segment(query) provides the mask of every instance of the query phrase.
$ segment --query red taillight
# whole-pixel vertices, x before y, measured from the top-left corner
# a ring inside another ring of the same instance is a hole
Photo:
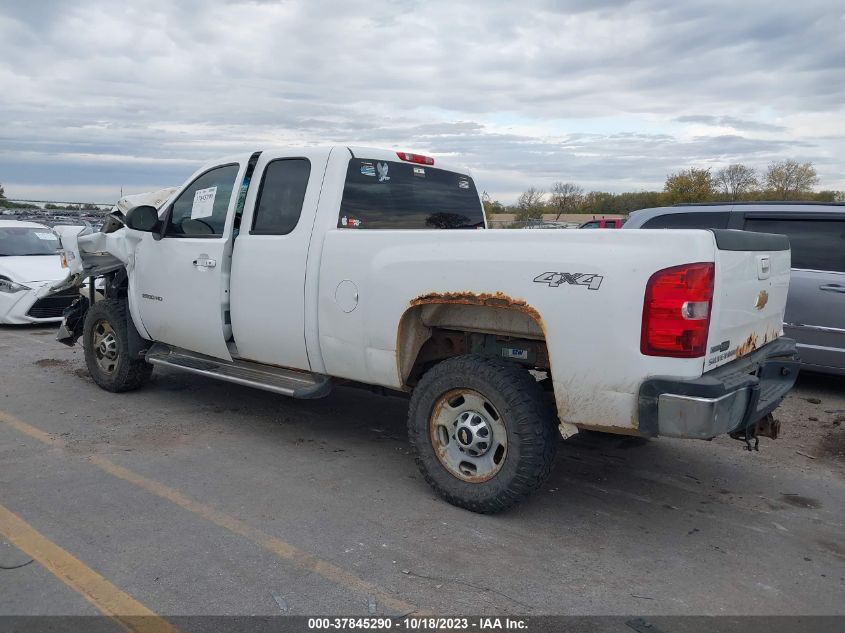
[[[422,164],[427,165],[434,165],[434,158],[422,155],[412,153],[404,152],[397,152],[397,156],[404,161]]]
[[[647,284],[643,309],[641,341],[641,351],[643,355],[688,358],[700,357],[705,354],[712,304],[715,269],[713,262],[706,262],[682,265],[661,270],[652,275]]]

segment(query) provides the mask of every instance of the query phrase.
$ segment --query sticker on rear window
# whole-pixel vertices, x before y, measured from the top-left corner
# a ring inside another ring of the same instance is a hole
[[[55,235],[51,233],[41,232],[35,232],[35,234],[38,239],[45,240],[55,240],[57,239]]]
[[[359,228],[361,225],[361,219],[346,216],[342,216],[340,221],[342,226],[350,228]]]
[[[371,163],[362,163],[360,169],[360,173],[365,176],[375,177],[376,173],[375,166]]]
[[[459,188],[464,189],[469,189],[469,181],[466,179],[460,179],[459,178],[458,183]]]
[[[376,164],[378,172],[378,182],[385,182],[390,180],[390,176],[388,176],[389,164],[380,162]]]
[[[421,167],[415,167],[414,166],[413,171],[414,176],[421,177],[425,177],[425,169]]]

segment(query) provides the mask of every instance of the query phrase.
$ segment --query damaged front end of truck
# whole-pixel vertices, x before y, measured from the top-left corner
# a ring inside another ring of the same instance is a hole
[[[128,274],[134,263],[133,253],[137,240],[125,231],[125,218],[129,210],[136,206],[148,205],[160,210],[177,188],[167,188],[161,190],[123,197],[108,215],[100,231],[92,233],[83,228],[77,232],[65,231],[60,237],[62,247],[59,253],[62,265],[69,273],[67,277],[53,286],[52,291],[59,292],[76,288],[80,291],[79,298],[64,311],[63,319],[55,340],[72,347],[82,335],[85,317],[89,309],[97,300],[127,298]],[[130,346],[141,349],[146,345],[129,318],[128,329],[130,333]]]

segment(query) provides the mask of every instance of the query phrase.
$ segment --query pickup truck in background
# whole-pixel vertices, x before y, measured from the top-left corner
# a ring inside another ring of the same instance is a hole
[[[733,231],[614,231],[600,237],[589,231],[485,231],[483,208],[470,173],[417,154],[351,147],[265,151],[233,156],[205,165],[160,206],[140,205],[114,216],[99,234],[61,236],[69,287],[93,276],[105,276],[105,299],[92,304],[82,299],[68,311],[59,338],[70,344],[82,336],[87,367],[98,386],[117,393],[141,386],[156,364],[302,399],[326,396],[336,382],[361,384],[410,393],[408,432],[416,462],[429,484],[450,503],[479,512],[503,511],[536,489],[549,474],[559,439],[586,429],[629,435],[709,439],[727,432],[751,445],[758,435],[776,436],[770,413],[793,385],[798,371],[794,342],[781,336],[790,265],[789,243],[783,236]]]

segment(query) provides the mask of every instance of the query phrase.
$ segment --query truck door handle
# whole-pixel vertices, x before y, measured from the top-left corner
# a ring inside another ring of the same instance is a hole
[[[193,260],[193,266],[198,267],[212,268],[216,266],[216,260],[209,258],[205,257],[201,257]]]
[[[828,284],[826,285],[819,285],[819,289],[823,291],[828,291],[841,293],[845,293],[845,286],[837,284]]]

